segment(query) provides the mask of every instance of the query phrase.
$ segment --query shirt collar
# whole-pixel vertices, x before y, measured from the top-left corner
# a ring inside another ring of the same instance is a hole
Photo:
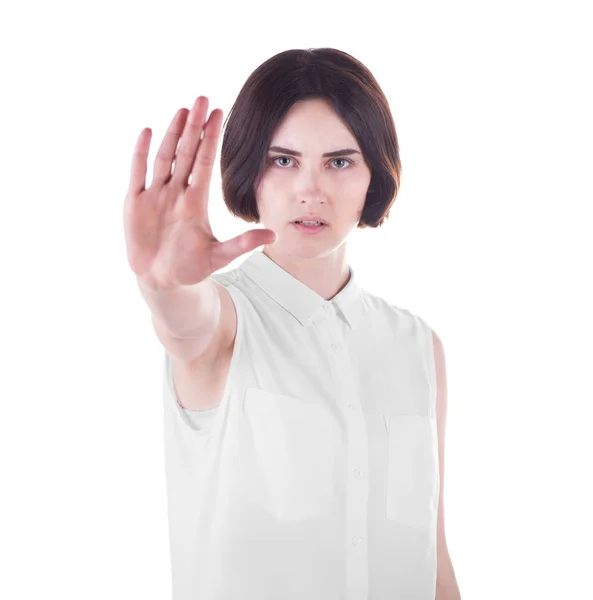
[[[331,305],[342,313],[351,329],[355,329],[358,323],[362,307],[362,291],[355,276],[353,269],[349,264],[350,278],[346,285],[338,294],[328,301],[314,291],[277,264],[260,249],[256,249],[238,267],[265,293],[297,319],[304,326],[308,324],[320,313],[324,312],[324,306]]]

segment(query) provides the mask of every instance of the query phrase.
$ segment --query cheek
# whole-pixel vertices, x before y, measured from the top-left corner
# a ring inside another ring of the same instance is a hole
[[[276,172],[270,170],[264,175],[260,184],[260,193],[265,195],[274,194],[278,192],[281,189],[286,187],[288,179],[283,173],[279,174]]]

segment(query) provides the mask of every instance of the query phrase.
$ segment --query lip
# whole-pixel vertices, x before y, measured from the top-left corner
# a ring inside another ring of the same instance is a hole
[[[319,217],[315,215],[303,215],[294,219],[292,222],[299,221],[318,221],[323,223],[326,225],[328,225],[324,218]]]
[[[316,235],[320,233],[328,227],[328,225],[316,226],[308,226],[292,222],[292,224],[298,231],[307,235]]]

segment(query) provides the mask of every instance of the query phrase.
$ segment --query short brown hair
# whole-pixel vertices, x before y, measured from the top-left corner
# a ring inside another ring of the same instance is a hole
[[[269,144],[279,122],[296,102],[312,98],[322,98],[330,101],[337,114],[347,125],[360,145],[364,159],[371,170],[372,176],[358,227],[379,227],[387,217],[399,190],[401,167],[397,135],[388,102],[373,75],[361,62],[345,52],[331,48],[285,50],[265,61],[252,73],[244,84],[225,121],[221,150],[221,174],[223,198],[230,212],[246,221],[259,223],[260,219],[256,202],[255,191],[264,172]]]

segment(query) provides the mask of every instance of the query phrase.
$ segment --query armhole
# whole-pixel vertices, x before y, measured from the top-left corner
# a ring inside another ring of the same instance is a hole
[[[229,387],[233,379],[241,350],[243,335],[243,330],[241,302],[238,298],[242,293],[230,283],[225,283],[217,279],[218,283],[224,286],[229,293],[234,304],[237,322],[235,340],[225,387],[221,404],[217,407],[200,411],[192,411],[181,406],[175,388],[171,369],[172,358],[165,348],[164,353],[164,385],[163,396],[164,404],[174,413],[173,417],[181,422],[182,427],[190,430],[195,435],[202,437],[208,437],[218,422],[217,416],[221,414],[226,407],[228,401]]]
[[[421,326],[422,332],[422,349],[424,356],[426,370],[431,389],[431,411],[432,417],[436,415],[437,382],[436,379],[436,368],[434,356],[434,346],[432,329],[422,317],[416,316]]]

